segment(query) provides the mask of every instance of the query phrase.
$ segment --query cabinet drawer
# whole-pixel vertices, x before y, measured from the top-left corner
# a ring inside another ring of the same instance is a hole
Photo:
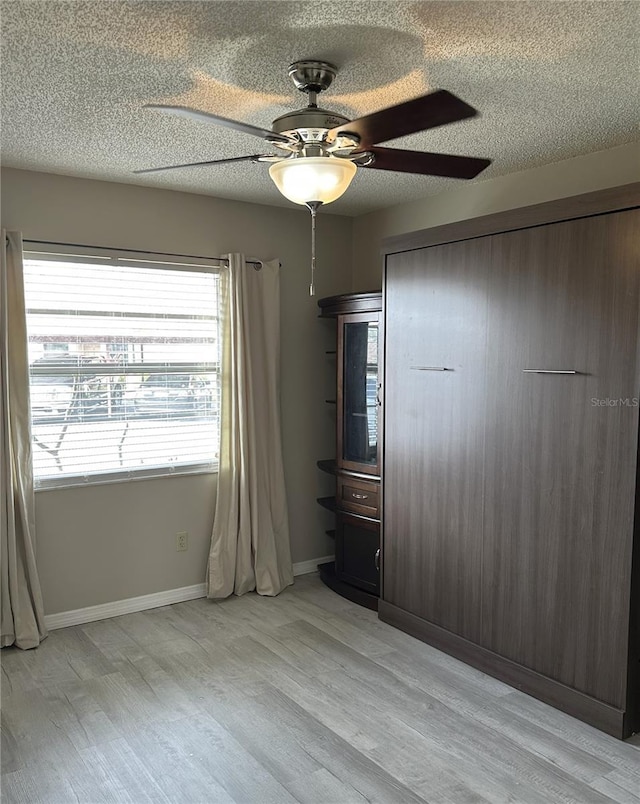
[[[379,484],[348,477],[337,477],[337,500],[339,509],[350,511],[374,518],[379,518]]]

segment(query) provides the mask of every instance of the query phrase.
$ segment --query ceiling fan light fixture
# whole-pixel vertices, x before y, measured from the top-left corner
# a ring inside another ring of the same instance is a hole
[[[318,202],[324,205],[332,202],[341,197],[348,188],[357,171],[357,166],[347,159],[329,156],[305,157],[289,159],[272,164],[269,169],[269,173],[277,188],[288,200],[301,205]]]

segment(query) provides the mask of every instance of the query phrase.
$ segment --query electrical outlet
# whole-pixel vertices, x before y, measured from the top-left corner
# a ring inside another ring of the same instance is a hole
[[[176,551],[188,551],[188,532],[178,532],[176,535]]]

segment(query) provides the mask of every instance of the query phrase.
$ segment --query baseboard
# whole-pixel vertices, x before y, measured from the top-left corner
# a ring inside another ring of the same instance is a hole
[[[52,630],[91,622],[125,614],[132,613],[194,599],[206,597],[206,590],[205,583],[194,585],[116,601],[58,613],[45,616],[45,623],[48,629]]]
[[[137,612],[195,599],[206,597],[206,588],[205,583],[160,592],[62,612],[45,616],[45,625],[50,630],[56,630],[61,628],[83,624],[113,617]],[[320,558],[293,564],[293,570],[294,576],[305,575],[316,571],[318,564],[332,559],[332,557],[322,557]]]
[[[293,564],[293,568],[294,576],[309,574],[317,571],[319,564],[334,560],[334,556],[331,555]]]
[[[565,685],[467,640],[381,599],[379,603],[379,619],[496,678],[619,739],[626,738],[625,712],[577,690]]]

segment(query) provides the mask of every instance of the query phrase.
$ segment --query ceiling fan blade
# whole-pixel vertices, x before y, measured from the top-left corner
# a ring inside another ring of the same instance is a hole
[[[263,138],[267,140],[288,143],[293,141],[288,137],[269,130],[260,128],[243,122],[233,120],[206,112],[187,107],[156,104],[145,104],[143,108],[153,109],[167,114],[185,117],[222,126]]]
[[[492,160],[471,157],[425,152],[420,152],[380,147],[368,147],[367,151],[375,154],[375,160],[370,164],[364,166],[375,169],[463,179],[470,179],[475,177],[490,164]]]
[[[338,133],[351,132],[360,136],[360,147],[364,149],[371,145],[472,117],[478,113],[475,109],[451,93],[445,90],[438,90],[425,95],[378,111],[332,129],[327,136],[331,141]]]
[[[190,167],[201,166],[248,161],[257,162],[262,160],[271,161],[273,157],[267,154],[261,155],[251,155],[214,160],[190,163],[136,170],[132,172],[136,174],[143,174],[177,169]]]

